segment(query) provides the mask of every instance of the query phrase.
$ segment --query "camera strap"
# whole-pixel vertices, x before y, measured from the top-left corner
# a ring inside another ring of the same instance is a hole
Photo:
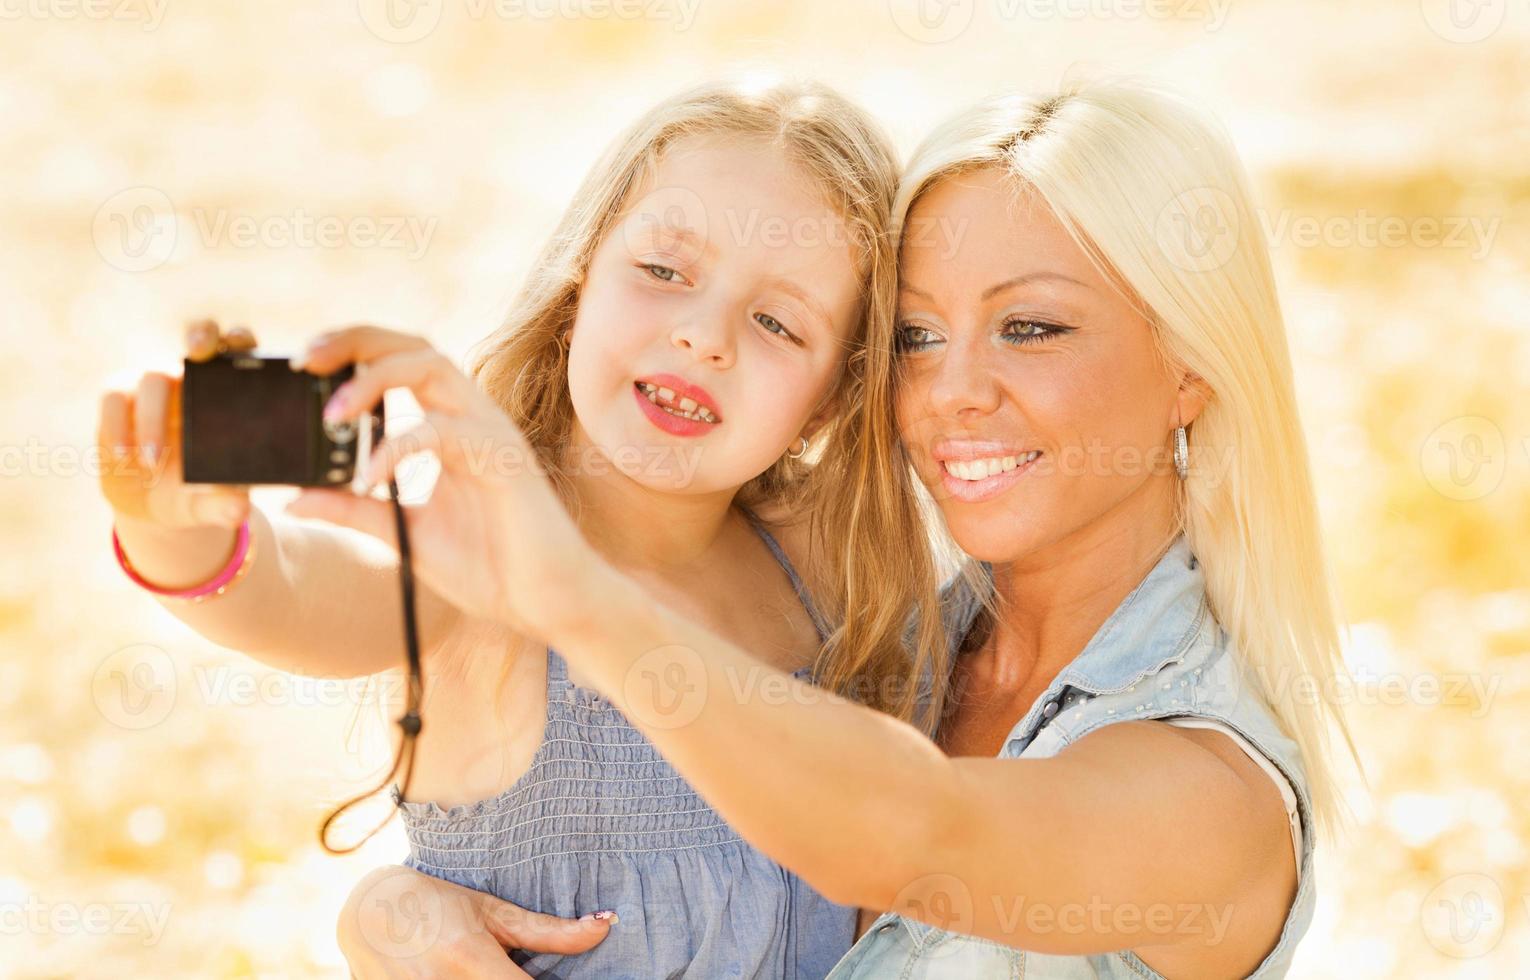
[[[423,681],[417,631],[413,572],[404,509],[400,501],[396,481],[391,475],[388,482],[389,496],[393,506],[400,564],[400,575],[407,658],[408,680],[404,713],[396,720],[402,731],[401,742],[391,770],[375,788],[344,801],[328,815],[319,828],[320,844],[333,855],[354,852],[373,837],[391,818],[391,813],[361,839],[346,847],[334,847],[329,840],[329,829],[341,814],[381,792],[403,771],[396,805],[401,805],[407,798],[412,775],[417,738],[422,728]]]

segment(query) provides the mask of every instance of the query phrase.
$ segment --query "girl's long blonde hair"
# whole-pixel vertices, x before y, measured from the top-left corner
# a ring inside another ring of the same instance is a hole
[[[1192,472],[1178,484],[1178,519],[1203,567],[1209,603],[1272,710],[1301,751],[1315,814],[1330,829],[1340,812],[1328,750],[1330,722],[1354,751],[1340,711],[1330,698],[1298,698],[1304,676],[1326,693],[1342,664],[1339,626],[1319,531],[1318,513],[1294,388],[1288,344],[1268,253],[1248,182],[1234,147],[1219,124],[1183,99],[1148,82],[1118,80],[1071,83],[1048,97],[1003,96],[987,99],[941,126],[915,151],[894,207],[894,226],[901,234],[919,197],[943,179],[974,170],[1000,168],[1043,198],[1106,277],[1117,283],[1149,320],[1165,362],[1201,377],[1212,395],[1188,430]]]
[[[751,139],[793,161],[845,223],[860,261],[862,304],[845,366],[828,398],[836,410],[801,460],[784,456],[739,490],[738,502],[752,509],[774,504],[807,525],[809,580],[819,585],[814,602],[834,629],[819,655],[818,672],[822,685],[905,719],[913,718],[918,695],[912,676],[945,677],[945,662],[909,661],[900,610],[920,609],[917,647],[930,659],[941,650],[932,561],[923,548],[910,548],[910,539],[923,537],[911,479],[896,448],[891,350],[868,345],[889,335],[896,297],[896,249],[888,225],[898,178],[897,160],[886,137],[864,112],[825,85],[789,82],[751,91],[726,82],[693,89],[662,102],[643,116],[607,150],[579,188],[502,325],[474,347],[468,372],[522,429],[566,504],[576,512],[579,504],[563,464],[575,420],[568,385],[568,351],[560,335],[574,323],[582,283],[598,245],[617,226],[670,147],[693,136]],[[864,608],[875,613],[847,618],[847,611]]]

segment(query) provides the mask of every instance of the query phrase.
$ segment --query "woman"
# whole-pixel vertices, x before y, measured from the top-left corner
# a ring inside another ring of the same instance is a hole
[[[518,556],[504,575],[507,610],[547,636],[747,839],[833,900],[884,911],[831,976],[1269,976],[1283,974],[1312,915],[1314,836],[1337,809],[1323,735],[1333,708],[1294,697],[1336,670],[1339,644],[1278,302],[1241,166],[1220,130],[1174,98],[1136,85],[1106,84],[1068,89],[1051,99],[993,99],[940,128],[916,153],[899,199],[901,310],[883,354],[896,357],[896,419],[907,460],[934,498],[952,540],[974,560],[946,591],[946,613],[960,647],[948,691],[930,685],[939,750],[912,727],[856,704],[822,696],[660,606],[598,560],[551,510],[544,486],[522,480],[499,531]],[[896,613],[862,592],[836,639]],[[536,575],[537,560],[555,560],[577,587]],[[402,369],[378,381],[413,385]],[[342,938],[365,926],[347,916]],[[350,938],[353,963],[369,956]]]

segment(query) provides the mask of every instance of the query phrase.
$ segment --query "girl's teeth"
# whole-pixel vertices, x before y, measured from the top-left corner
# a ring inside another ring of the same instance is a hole
[[[676,416],[698,421],[715,421],[715,419],[702,416],[701,414],[684,412],[677,409],[661,405],[659,406],[663,411]]]
[[[718,420],[712,412],[689,397],[680,398],[676,406],[675,401],[675,392],[667,388],[653,386],[645,382],[638,382],[638,386],[644,393],[648,400],[670,414],[686,418],[715,424]],[[661,405],[661,401],[670,403]]]

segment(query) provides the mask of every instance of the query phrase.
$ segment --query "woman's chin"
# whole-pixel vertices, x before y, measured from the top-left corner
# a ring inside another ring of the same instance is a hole
[[[946,501],[941,503],[944,521],[952,539],[963,552],[972,558],[989,563],[1007,563],[1033,553],[1055,538],[1059,522],[1047,518],[1032,507],[1004,507],[996,501],[978,505],[963,504]]]

